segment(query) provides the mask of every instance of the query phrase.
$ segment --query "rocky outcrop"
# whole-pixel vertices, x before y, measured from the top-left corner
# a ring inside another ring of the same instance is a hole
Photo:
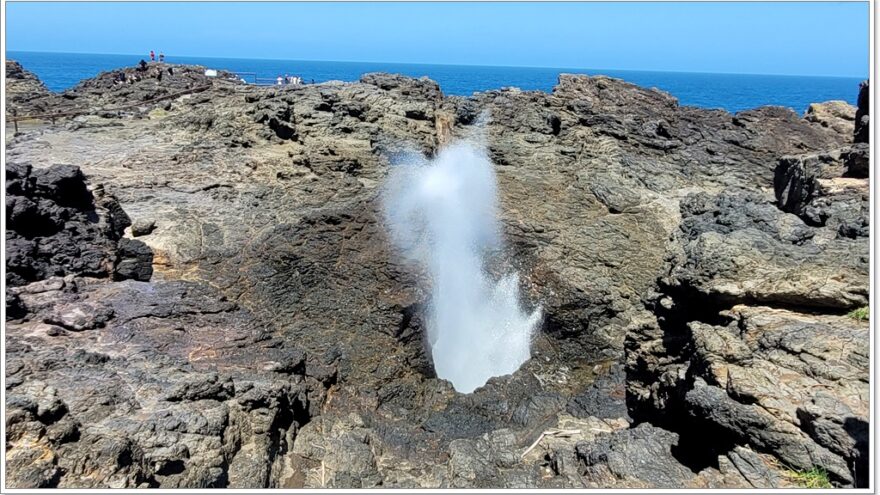
[[[305,425],[323,403],[328,364],[272,338],[272,329],[260,326],[245,311],[205,285],[188,282],[111,282],[68,276],[10,289],[25,310],[26,317],[8,322],[6,436],[9,487],[107,488],[182,487],[267,487],[278,479],[282,469],[272,464],[289,448],[297,429]]]
[[[6,107],[7,115],[22,114],[34,112],[41,112],[47,108],[43,103],[51,93],[37,76],[26,70],[17,62],[13,60],[6,60]]]
[[[646,317],[628,336],[628,399],[633,416],[677,430],[682,428],[715,438],[723,452],[735,445],[748,445],[761,452],[770,453],[791,469],[808,470],[820,465],[837,484],[862,486],[866,481],[866,450],[868,351],[868,324],[841,314],[868,304],[869,247],[867,243],[868,181],[843,178],[838,152],[781,158],[776,170],[776,206],[755,191],[727,190],[719,194],[693,193],[681,200],[680,249],[670,251],[670,273],[661,279],[658,293],[646,306],[657,318]]]
[[[197,94],[212,86],[232,87],[245,84],[237,77],[228,71],[218,70],[216,77],[205,76],[206,67],[151,62],[142,67],[138,65],[100,73],[94,78],[85,80],[73,87],[59,93],[50,92],[35,75],[22,68],[15,60],[7,60],[7,110],[9,116],[13,110],[27,124],[34,123],[27,116],[46,116],[40,118],[47,120],[56,115],[55,121],[69,118],[71,127],[77,128],[94,123],[83,117],[73,118],[84,115],[95,115],[106,119],[119,118],[146,118],[153,112],[165,112],[171,109],[168,97],[176,95]]]
[[[316,414],[335,375],[334,356],[309,356],[273,336],[275,332],[206,284],[178,281],[151,282],[153,252],[142,241],[121,237],[130,221],[115,199],[98,186],[89,191],[79,168],[59,165],[38,169],[12,165],[7,168],[7,267],[9,275],[7,297],[6,407],[7,485],[12,488],[261,487],[277,484],[283,470],[273,462],[289,449],[296,431]]]
[[[870,160],[869,161],[870,148],[869,144],[870,132],[870,118],[869,114],[870,106],[870,100],[869,85],[868,81],[864,81],[860,85],[858,97],[858,106],[855,117],[854,140],[854,144],[845,155],[846,176],[851,177],[864,178],[869,176]]]
[[[814,316],[793,311],[758,307],[736,306],[729,311],[730,322],[723,326],[694,322],[690,326],[695,350],[691,363],[693,370],[693,388],[686,393],[685,404],[695,421],[705,421],[738,439],[747,439],[754,447],[771,452],[787,465],[802,469],[823,466],[833,478],[853,484],[853,476],[861,476],[860,483],[865,483],[868,437],[868,408],[864,398],[868,395],[869,331],[867,322],[857,323],[847,316]]]
[[[870,107],[870,100],[869,81],[863,81],[860,85],[857,100],[857,109],[855,117],[854,134],[854,143],[869,143],[870,131],[870,119],[869,115]]]
[[[102,187],[89,191],[79,167],[62,165],[33,169],[30,165],[7,165],[6,200],[7,212],[6,249],[8,286],[18,286],[56,276],[77,275],[93,277],[112,277],[123,279],[149,280],[152,274],[152,251],[141,241],[122,238],[123,230],[130,225],[130,220],[114,197],[105,193]]]
[[[216,79],[202,92],[142,105],[127,113],[102,111],[150,94],[174,94],[170,81],[148,78],[123,87],[105,76],[80,84],[74,103],[94,113],[21,133],[7,144],[10,166],[32,165],[30,176],[50,163],[73,163],[107,192],[139,223],[128,240],[124,225],[107,252],[130,261],[96,274],[76,268],[41,272],[7,293],[9,378],[7,420],[16,486],[306,487],[779,487],[791,485],[785,469],[824,468],[837,486],[863,486],[867,324],[841,316],[868,301],[868,180],[849,165],[854,132],[815,108],[809,120],[778,106],[736,113],[679,106],[673,96],[610,78],[562,74],[553,93],[506,89],[462,97],[445,97],[436,82],[372,73],[357,82],[262,88]],[[491,261],[492,272],[519,271],[526,307],[540,305],[545,316],[530,359],[512,375],[494,378],[471,394],[460,394],[435,376],[422,334],[427,284],[391,251],[379,211],[380,189],[388,168],[413,153],[429,156],[454,138],[483,141],[496,166],[505,246]],[[140,275],[147,254],[139,240],[153,251],[152,281],[111,279]],[[786,390],[775,391],[766,384],[778,372]]]
[[[844,101],[836,100],[822,103],[814,103],[809,106],[806,112],[805,119],[809,121],[818,123],[824,127],[828,127],[842,134],[853,134],[855,127],[855,118],[856,108]]]
[[[136,104],[142,101],[146,111],[155,108],[151,101],[171,95],[214,85],[231,85],[244,84],[236,77],[227,71],[217,71],[217,76],[211,77],[205,75],[206,67],[151,62],[142,67],[137,65],[113,71],[102,72],[94,78],[85,80],[60,94],[61,98],[71,105],[81,108],[95,109],[97,113],[109,116],[124,114],[129,115],[140,109],[124,108],[119,111],[113,110],[123,103]],[[160,108],[167,106],[166,101],[154,106]]]

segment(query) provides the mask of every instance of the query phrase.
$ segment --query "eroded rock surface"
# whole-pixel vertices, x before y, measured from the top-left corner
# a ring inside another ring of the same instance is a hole
[[[178,90],[164,77],[122,86],[106,74],[72,89],[70,103],[96,112],[24,132],[6,143],[11,168],[31,165],[31,176],[53,162],[78,165],[96,190],[115,197],[136,225],[117,231],[114,271],[95,273],[75,268],[32,276],[7,293],[8,329],[8,471],[18,486],[308,487],[788,487],[785,469],[824,468],[837,486],[864,485],[867,414],[867,324],[842,315],[868,303],[868,171],[851,164],[861,122],[839,105],[816,106],[808,119],[782,107],[764,107],[735,114],[680,106],[672,96],[609,78],[562,74],[553,92],[490,91],[468,98],[444,96],[436,82],[385,74],[365,74],[359,82],[259,88],[218,77],[200,92],[111,113],[102,110]],[[429,286],[391,251],[381,219],[378,193],[389,166],[413,152],[431,155],[454,138],[484,141],[496,166],[506,247],[491,261],[493,274],[519,270],[526,306],[541,306],[545,317],[529,362],[466,396],[434,376],[421,322]],[[147,255],[140,241],[153,253],[153,276],[147,282],[139,269]]]
[[[33,168],[29,165],[12,164],[6,168],[6,233],[7,285],[18,286],[56,276],[75,274],[93,277],[112,277],[123,279],[149,280],[152,274],[152,251],[140,241],[122,238],[123,231],[131,222],[115,198],[99,187],[91,191],[87,188],[82,172],[78,167],[67,165],[54,165],[48,168]]]
[[[13,60],[6,60],[6,91],[7,115],[22,114],[32,111],[37,112],[45,110],[46,106],[43,102],[51,96],[50,92],[37,76],[24,68],[17,62]]]
[[[27,318],[7,322],[7,459],[9,487],[112,488],[157,487],[267,487],[278,471],[272,463],[290,448],[297,429],[307,423],[323,402],[328,365],[272,337],[272,330],[257,323],[247,312],[203,284],[188,282],[109,282],[70,276],[11,289],[27,312]]]

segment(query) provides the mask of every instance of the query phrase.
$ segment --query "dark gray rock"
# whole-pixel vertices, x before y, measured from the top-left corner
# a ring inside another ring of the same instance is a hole
[[[46,168],[33,169],[27,165],[8,165],[7,170],[7,283],[13,287],[50,277],[72,274],[95,277],[108,277],[115,272],[118,278],[147,277],[151,269],[152,253],[146,245],[121,242],[122,230],[131,223],[115,198],[104,193],[102,188],[96,188],[94,194],[87,189],[83,175],[79,168],[67,165],[57,165]]]
[[[634,479],[644,481],[650,486],[661,488],[679,488],[687,485],[696,474],[675,460],[670,450],[679,442],[677,434],[645,424],[631,429],[618,431],[609,435],[601,436],[593,443],[578,443],[576,447],[577,456],[584,468],[584,476],[600,483],[616,484],[620,480]]]
[[[140,219],[133,222],[131,227],[132,231],[132,237],[138,237],[148,235],[155,229],[155,221],[149,220]]]
[[[750,449],[744,447],[738,446],[728,453],[727,457],[739,473],[755,488],[779,488],[782,480],[779,473],[772,471],[758,456],[755,452]]]
[[[123,238],[118,241],[118,250],[117,255],[119,259],[115,268],[114,277],[119,280],[130,279],[142,281],[149,281],[152,275],[153,252],[146,244],[139,240]]]
[[[855,117],[854,140],[855,143],[869,143],[870,137],[870,100],[869,81],[864,81],[860,83],[857,101],[857,109]]]
[[[863,178],[869,177],[870,159],[869,161],[870,147],[867,142],[856,143],[845,155],[846,176],[850,177]]]

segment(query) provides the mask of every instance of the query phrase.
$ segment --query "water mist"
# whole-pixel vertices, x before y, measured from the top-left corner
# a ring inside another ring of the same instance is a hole
[[[528,314],[520,307],[518,278],[516,272],[495,280],[486,271],[486,256],[502,247],[497,216],[497,189],[493,165],[483,147],[473,143],[459,142],[445,147],[432,161],[412,155],[392,168],[385,187],[383,202],[386,223],[393,242],[405,257],[423,267],[430,276],[431,294],[426,316],[427,334],[437,377],[449,380],[457,391],[467,393],[484,384],[490,377],[513,373],[529,358],[532,335],[540,319],[540,309]]]

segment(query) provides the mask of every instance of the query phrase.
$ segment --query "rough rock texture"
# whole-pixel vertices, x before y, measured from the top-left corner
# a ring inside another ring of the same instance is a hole
[[[868,301],[867,178],[848,166],[854,132],[804,118],[783,107],[764,107],[735,114],[680,106],[673,96],[614,79],[562,74],[553,93],[492,90],[469,98],[446,97],[434,81],[371,73],[358,82],[263,88],[217,79],[204,91],[115,113],[102,111],[141,98],[101,78],[81,84],[73,101],[95,113],[21,132],[6,143],[11,166],[73,163],[115,197],[132,218],[153,220],[155,228],[141,238],[154,254],[152,282],[49,276],[6,294],[10,326],[6,348],[22,367],[8,369],[8,397],[24,397],[9,409],[10,476],[19,486],[454,487],[775,487],[789,483],[782,468],[824,467],[838,486],[863,485],[867,465],[860,430],[866,423],[866,324],[840,316]],[[422,334],[428,283],[391,252],[379,210],[379,190],[389,165],[412,151],[431,155],[451,139],[483,140],[496,166],[505,248],[489,263],[492,273],[519,270],[526,306],[540,305],[545,316],[530,359],[521,369],[464,396],[435,376]],[[763,375],[732,372],[737,388],[725,388],[713,369],[783,371],[790,391],[768,395]],[[73,380],[86,367],[78,352],[109,355],[95,379]],[[126,238],[120,249],[130,261],[146,255]],[[725,339],[740,352],[732,357],[712,346],[715,339]],[[138,84],[170,94],[164,76]],[[66,424],[75,424],[80,436],[54,433]],[[66,341],[51,357],[45,341]],[[124,264],[122,273],[138,275],[138,265]]]
[[[823,103],[815,103],[810,105],[807,110],[805,117],[806,120],[818,123],[824,127],[828,127],[842,134],[853,134],[855,127],[855,119],[856,108],[844,101],[835,100]]]
[[[694,342],[694,354],[691,360],[693,388],[686,393],[685,404],[695,421],[706,421],[739,439],[747,439],[754,447],[771,452],[787,465],[806,469],[818,465],[825,467],[833,478],[852,482],[852,476],[860,476],[863,484],[867,479],[866,465],[868,452],[869,330],[867,322],[856,324],[847,316],[806,315],[792,311],[762,307],[735,306],[728,314],[732,321],[724,326],[693,322],[689,326]]]
[[[149,111],[161,113],[171,109],[169,96],[180,93],[193,92],[198,95],[205,87],[221,86],[235,87],[243,84],[237,77],[226,71],[218,71],[217,77],[206,77],[205,67],[151,62],[142,68],[133,60],[134,65],[102,73],[60,93],[50,92],[35,75],[26,70],[16,61],[7,59],[7,115],[15,110],[20,118],[35,115],[68,115],[70,128],[119,125],[119,121],[97,122],[88,116],[98,116],[105,119],[122,118],[144,118]],[[33,125],[33,120],[25,119],[21,126]],[[117,81],[120,73],[124,74],[125,82]]]
[[[870,107],[870,102],[869,81],[864,81],[860,84],[857,102],[857,109],[855,117],[854,134],[854,142],[859,143],[869,143],[870,131],[870,119],[869,115]]]
[[[46,87],[34,74],[26,70],[17,62],[13,60],[6,60],[6,111],[8,116],[42,111],[46,108],[43,103],[50,96],[50,92]]]
[[[94,277],[113,277],[123,279],[149,280],[152,274],[152,251],[140,241],[121,238],[123,231],[131,222],[114,197],[105,193],[102,187],[89,192],[79,167],[67,165],[54,165],[48,168],[33,169],[28,165],[9,164],[6,169],[6,233],[7,285],[17,286],[51,277],[72,274]]]
[[[297,429],[308,422],[324,401],[325,364],[271,337],[272,331],[255,322],[247,312],[203,284],[188,282],[108,282],[69,276],[11,289],[28,313],[26,319],[7,322],[7,401],[6,406],[8,487],[113,488],[156,487],[267,487],[279,470],[272,463],[289,448]]]

